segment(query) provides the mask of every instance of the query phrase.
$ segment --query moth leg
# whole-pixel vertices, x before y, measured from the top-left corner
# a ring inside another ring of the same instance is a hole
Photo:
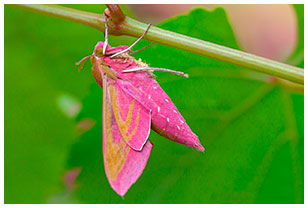
[[[156,43],[152,43],[142,48],[130,53],[129,55],[132,55],[137,53],[155,44]]]
[[[88,56],[87,56],[83,58],[79,61],[74,64],[76,65],[80,65],[79,69],[78,67],[79,70],[83,68],[84,63],[87,59],[91,58],[91,55],[90,55]]]
[[[143,34],[142,34],[140,38],[139,38],[130,46],[126,49],[114,54],[111,56],[110,57],[110,58],[114,58],[114,57],[126,52],[129,51],[142,39],[149,29],[151,25],[150,23],[147,28]]]
[[[184,73],[184,72],[177,71],[169,69],[164,68],[160,68],[146,67],[136,67],[138,68],[126,69],[121,72],[131,72],[144,70],[159,71],[166,72],[178,75],[178,76],[182,76],[188,78],[189,75]]]
[[[108,44],[108,27],[107,22],[108,18],[107,20],[105,13],[104,15],[105,25],[105,34],[104,32],[105,39],[103,47],[103,55],[107,54],[106,53],[106,49]]]

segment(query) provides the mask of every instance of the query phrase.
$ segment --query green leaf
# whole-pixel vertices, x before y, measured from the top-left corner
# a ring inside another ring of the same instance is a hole
[[[5,40],[5,50],[4,73],[5,85],[4,89],[5,97],[5,112],[4,119],[5,123],[4,160],[5,203],[46,203],[51,195],[63,189],[62,177],[66,168],[67,156],[71,145],[75,138],[75,120],[70,118],[75,112],[65,113],[61,110],[64,98],[74,98],[79,102],[88,92],[92,79],[90,70],[78,72],[78,68],[73,64],[91,51],[95,42],[103,35],[88,27],[12,8],[5,6]],[[71,110],[76,104],[65,102],[65,108]]]
[[[157,73],[157,80],[173,101],[192,129],[199,137],[206,149],[206,153],[201,153],[182,145],[174,143],[151,132],[150,140],[155,144],[147,165],[139,180],[134,184],[125,196],[124,200],[111,189],[104,172],[102,153],[101,104],[102,100],[102,90],[97,84],[93,84],[90,94],[83,102],[83,108],[78,120],[85,118],[90,118],[97,122],[95,126],[81,136],[79,141],[73,145],[68,163],[70,167],[81,167],[82,170],[77,180],[78,186],[74,193],[74,197],[82,203],[303,203],[303,155],[304,151],[303,138],[303,94],[292,93],[275,82],[270,77],[242,68],[161,45],[155,45],[135,55],[153,66],[168,68],[185,72],[191,74],[189,79],[182,78],[171,74]],[[211,12],[198,9],[187,15],[175,17],[161,24],[160,27],[205,40],[235,48],[239,48],[237,44],[225,13],[223,9],[217,9]],[[144,46],[148,42],[144,41],[137,48]]]

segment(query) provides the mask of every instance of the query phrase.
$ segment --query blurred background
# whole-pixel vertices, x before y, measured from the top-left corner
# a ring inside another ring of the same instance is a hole
[[[203,154],[187,147],[171,142],[151,132],[150,139],[155,145],[143,174],[127,193],[124,200],[113,192],[109,185],[104,172],[102,153],[102,139],[101,119],[102,91],[92,78],[90,62],[79,72],[74,63],[92,52],[96,42],[103,39],[103,33],[89,27],[13,8],[6,5],[4,11],[5,61],[4,65],[5,89],[5,142],[5,203],[303,203],[303,110],[303,92],[287,82],[246,69],[157,44],[135,55],[153,66],[183,71],[190,74],[190,79],[179,78],[171,74],[157,73],[157,80],[173,101],[192,129],[199,137],[206,150]],[[120,5],[126,14],[143,22],[152,23],[162,28],[295,65],[303,68],[303,5]],[[109,41],[112,46],[131,44],[136,38],[121,36],[110,36]],[[89,12],[103,13],[105,5],[64,5]],[[148,41],[142,41],[136,48],[146,46]]]
[[[297,43],[297,18],[294,9],[289,5],[238,5],[234,4],[226,5],[164,5],[155,4],[153,5],[129,5],[129,6],[138,18],[143,21],[157,23],[180,13],[184,13],[195,8],[204,8],[212,10],[218,7],[223,7],[228,14],[228,17],[231,23],[237,39],[242,48],[255,54],[269,58],[276,59],[283,59],[289,56],[295,48]]]

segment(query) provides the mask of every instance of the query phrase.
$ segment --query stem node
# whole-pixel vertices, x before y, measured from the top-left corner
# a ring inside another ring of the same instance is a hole
[[[105,11],[106,16],[108,17],[108,16],[112,18],[112,22],[116,25],[118,25],[122,24],[125,20],[126,15],[125,15],[121,9],[118,4],[106,4],[107,8]]]

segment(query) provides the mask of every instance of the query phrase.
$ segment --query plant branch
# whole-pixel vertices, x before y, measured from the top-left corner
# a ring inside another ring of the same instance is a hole
[[[251,54],[230,48],[205,41],[183,35],[152,26],[144,37],[144,39],[149,41],[166,45],[183,50],[222,61],[261,72],[279,77],[300,84],[304,85],[304,70],[300,68],[275,61]],[[57,5],[10,5],[15,7],[42,14],[79,23],[104,31],[104,21],[103,14],[99,14],[77,10]],[[109,33],[113,35],[126,35],[136,37],[140,37],[148,25],[146,24],[135,20],[124,15],[124,14],[118,5],[107,5],[112,19],[108,24],[109,28]]]

